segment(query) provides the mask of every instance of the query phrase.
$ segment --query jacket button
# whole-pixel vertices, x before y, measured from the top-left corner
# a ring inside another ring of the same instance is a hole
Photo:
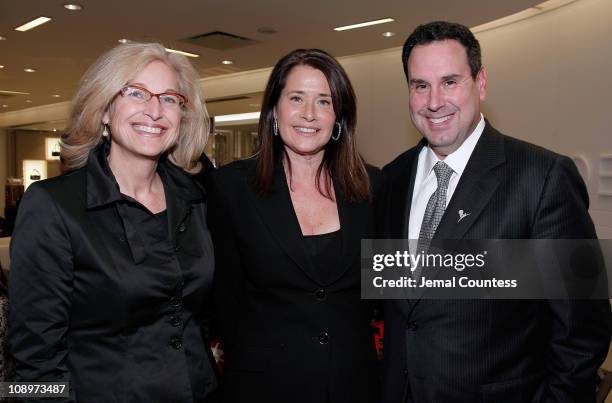
[[[171,317],[170,321],[171,325],[175,327],[179,327],[182,323],[181,317],[177,315],[175,315]]]
[[[319,343],[323,345],[328,343],[329,341],[329,334],[326,332],[322,332],[318,335],[318,339]]]
[[[177,245],[178,246],[175,246],[174,250],[175,252],[179,252],[181,248],[181,247]]]
[[[402,372],[403,375],[406,376],[408,375],[409,371],[407,369],[403,369]]]
[[[170,341],[170,346],[175,349],[178,350],[182,348],[182,343],[181,339],[177,337],[173,337]]]
[[[326,299],[326,293],[324,289],[319,289],[315,291],[315,296],[318,301],[322,301]]]
[[[186,229],[186,225],[183,223],[181,223],[177,229],[180,232],[184,232]]]
[[[417,329],[417,323],[414,321],[410,321],[409,323],[408,321],[406,328],[412,331],[416,331]]]

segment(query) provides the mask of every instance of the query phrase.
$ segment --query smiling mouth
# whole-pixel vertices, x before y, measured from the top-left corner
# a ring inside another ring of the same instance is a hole
[[[319,131],[319,129],[313,128],[304,127],[300,127],[294,126],[294,130],[298,131],[298,132],[307,134],[311,134],[315,133]]]
[[[147,133],[154,134],[159,134],[163,131],[161,127],[155,127],[143,125],[132,125],[135,130]]]
[[[431,123],[436,124],[441,124],[445,122],[450,119],[453,115],[452,113],[451,115],[443,116],[444,117],[435,118],[429,117],[428,119]]]

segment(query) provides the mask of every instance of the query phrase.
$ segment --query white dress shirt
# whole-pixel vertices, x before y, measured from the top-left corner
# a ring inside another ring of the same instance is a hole
[[[420,230],[427,204],[430,198],[437,188],[437,179],[433,167],[440,159],[427,144],[420,152],[418,158],[418,164],[411,204],[408,233],[409,239],[416,240],[419,238]],[[449,155],[443,160],[453,171],[450,178],[447,190],[446,205],[447,207],[472,153],[484,129],[485,123],[482,113],[480,121],[472,132],[458,149]]]

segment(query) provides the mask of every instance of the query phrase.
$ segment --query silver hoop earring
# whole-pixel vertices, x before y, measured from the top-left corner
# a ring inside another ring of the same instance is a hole
[[[108,124],[103,124],[102,136],[105,137],[109,137],[110,133],[110,130]]]
[[[273,130],[274,136],[279,136],[279,132],[277,119],[275,117],[273,120]]]
[[[337,141],[340,139],[342,131],[342,126],[340,122],[335,122],[336,127],[337,125],[338,130],[336,134],[331,136],[332,140]]]

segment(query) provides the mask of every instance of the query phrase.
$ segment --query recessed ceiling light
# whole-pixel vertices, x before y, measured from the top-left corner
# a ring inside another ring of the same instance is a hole
[[[5,104],[2,105],[3,108],[6,108],[10,105]]]
[[[65,4],[64,7],[65,8],[72,11],[77,11],[82,9],[82,6],[81,6],[77,4]]]
[[[392,37],[396,35],[394,32],[388,31],[387,32],[383,32],[382,35],[384,37]]]
[[[25,68],[24,71],[30,73],[36,72],[36,70],[31,68]]]
[[[51,20],[51,18],[45,17],[39,17],[22,25],[16,28],[15,29],[15,30],[23,32],[27,31],[45,23]]]
[[[0,65],[0,69],[3,69],[4,67],[4,65]]]
[[[180,54],[189,57],[196,58],[200,56],[200,55],[187,52],[169,48],[165,48],[165,49],[167,52]]]
[[[118,42],[124,44],[129,42],[129,40],[124,38],[120,39],[119,38]]]
[[[58,130],[55,128],[53,128],[52,131],[55,132]]]
[[[233,61],[229,60],[223,60],[221,63],[225,65],[229,65],[233,64]]]
[[[54,95],[50,95],[55,98],[59,98],[62,96],[58,94],[52,94]]]
[[[0,36],[0,41],[2,41],[7,40],[7,38],[3,36]]]
[[[392,18],[385,18],[383,19],[382,19],[370,21],[344,26],[334,28],[335,31],[341,31],[359,28],[375,25],[380,24],[396,21]]]
[[[32,100],[28,100],[30,99],[24,101],[27,103],[32,103]]]

